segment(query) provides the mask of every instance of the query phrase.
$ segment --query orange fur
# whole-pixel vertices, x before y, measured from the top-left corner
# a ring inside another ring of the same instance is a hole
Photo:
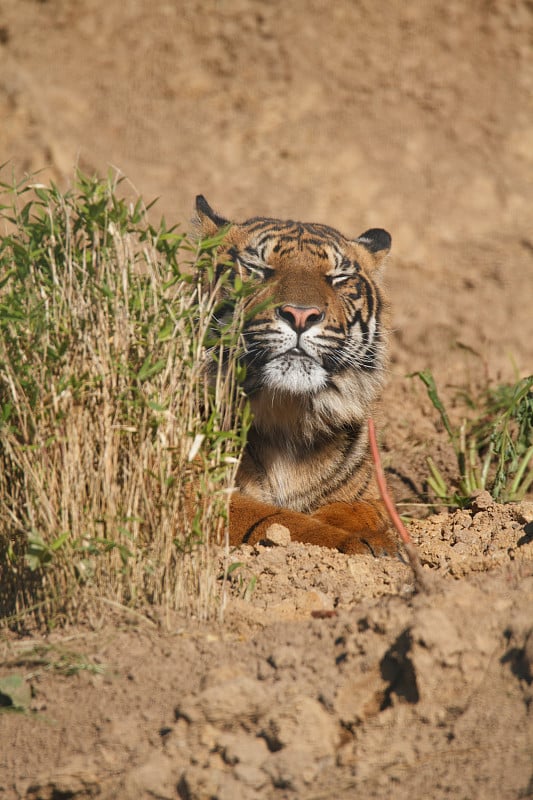
[[[292,540],[336,549],[349,554],[373,554],[377,556],[394,555],[398,548],[396,538],[390,530],[385,512],[379,501],[353,503],[334,503],[323,506],[311,515],[297,512],[253,500],[240,493],[236,493],[230,503],[230,545],[238,545],[242,543],[254,544],[264,539],[269,526],[275,523],[286,526],[290,530]]]

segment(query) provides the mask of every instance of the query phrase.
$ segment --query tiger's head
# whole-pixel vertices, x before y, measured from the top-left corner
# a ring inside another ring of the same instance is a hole
[[[250,397],[261,396],[263,402],[310,400],[318,414],[338,413],[342,403],[366,408],[381,387],[386,359],[386,305],[381,288],[382,266],[391,244],[391,236],[383,229],[371,229],[354,239],[348,239],[330,226],[254,217],[242,223],[231,223],[213,211],[202,195],[196,198],[196,208],[202,236],[214,236],[227,225],[227,230],[218,253],[220,265],[230,265],[245,280],[255,284],[249,301],[260,305],[260,309],[246,324],[243,333],[247,373],[245,389]]]

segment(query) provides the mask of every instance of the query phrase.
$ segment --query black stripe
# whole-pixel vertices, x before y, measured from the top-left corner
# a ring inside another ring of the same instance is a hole
[[[334,334],[338,334],[343,335],[345,330],[344,326],[338,325],[334,325],[330,323],[324,326],[324,330],[330,332]]]
[[[352,433],[332,465],[329,475],[321,475],[320,481],[314,486],[310,485],[304,490],[291,493],[289,507],[293,508],[295,504],[302,505],[301,501],[306,501],[311,493],[315,495],[315,499],[318,503],[321,496],[333,494],[347,484],[357,473],[361,465],[365,464],[368,451],[367,447],[362,454],[361,458],[351,463],[350,456],[360,444],[360,439],[364,426],[343,425],[338,427],[336,433],[343,432]],[[370,480],[368,470],[362,487],[358,488],[357,495],[353,497],[354,502],[360,497]],[[330,439],[335,438],[335,429],[332,429]],[[335,478],[331,483],[328,478]],[[320,507],[311,505],[312,509]]]
[[[242,540],[242,543],[246,544],[256,529],[264,522],[270,519],[274,519],[281,514],[281,508],[280,511],[274,512],[266,515],[255,522],[250,527],[246,532]]]
[[[364,284],[365,290],[365,295],[367,302],[368,318],[373,317],[374,307],[374,288],[373,284],[369,281],[365,275],[361,273],[359,277],[360,281]],[[363,294],[361,291],[361,295]]]

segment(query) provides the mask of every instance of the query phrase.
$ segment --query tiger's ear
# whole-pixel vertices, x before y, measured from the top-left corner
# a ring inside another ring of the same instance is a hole
[[[358,243],[363,245],[370,253],[374,254],[381,253],[380,261],[390,250],[391,246],[391,236],[386,230],[378,228],[373,228],[360,235],[355,241]]]
[[[391,246],[391,236],[386,230],[378,228],[374,228],[368,230],[364,233],[354,240],[356,244],[361,245],[367,250],[371,257],[373,264],[372,268],[374,279],[379,282],[382,279],[386,257],[390,250]]]
[[[196,209],[199,229],[202,236],[207,237],[213,236],[223,227],[229,224],[229,221],[219,215],[212,209],[203,195],[196,196]]]

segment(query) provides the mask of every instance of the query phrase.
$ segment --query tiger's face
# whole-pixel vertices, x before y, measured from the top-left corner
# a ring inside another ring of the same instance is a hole
[[[230,263],[245,281],[252,281],[255,286],[249,300],[260,308],[246,323],[243,333],[247,374],[245,389],[250,396],[262,391],[277,397],[284,395],[295,397],[317,396],[325,392],[346,392],[348,376],[380,373],[385,357],[384,301],[380,287],[380,266],[390,247],[390,235],[382,229],[372,229],[355,239],[347,239],[329,226],[261,218],[253,218],[241,224],[232,224],[225,236],[219,257],[221,263]],[[228,222],[214,212],[200,195],[197,199],[197,211],[203,235],[213,235]]]

